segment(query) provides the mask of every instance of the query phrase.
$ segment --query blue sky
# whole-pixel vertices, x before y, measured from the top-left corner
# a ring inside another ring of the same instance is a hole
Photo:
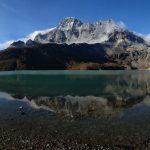
[[[143,34],[147,34],[150,33],[150,0],[0,0],[0,43],[10,40],[17,39],[24,37],[30,33],[36,30],[46,29],[51,27],[55,27],[61,19],[71,16],[76,17],[86,22],[94,22],[98,20],[105,20],[111,18],[117,21],[123,21],[129,29]]]

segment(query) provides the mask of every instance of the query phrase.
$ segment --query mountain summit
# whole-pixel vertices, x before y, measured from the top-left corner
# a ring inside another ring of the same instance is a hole
[[[47,33],[43,34],[38,34],[35,38],[34,40],[39,43],[58,43],[60,44],[65,43],[69,44],[76,43],[86,43],[90,44],[97,43],[101,43],[106,41],[109,40],[109,35],[115,31],[124,31],[125,29],[119,25],[119,24],[112,20],[111,19],[106,21],[98,21],[94,24],[88,23],[84,23],[78,19],[72,17],[68,17],[68,18],[63,19],[56,28]]]
[[[68,17],[68,18],[63,19],[59,24],[57,28],[61,30],[68,30],[75,29],[79,27],[83,24],[80,20],[72,17]]]
[[[130,45],[141,44],[146,44],[145,40],[134,33],[128,30],[119,23],[111,19],[104,21],[97,21],[97,22],[93,24],[89,23],[84,23],[78,19],[73,17],[69,17],[64,19],[54,28],[50,29],[46,31],[40,31],[42,32],[36,34],[32,40],[33,40],[34,44],[37,43],[43,44],[48,43],[66,44],[79,43],[95,44],[96,43],[105,43],[116,46],[121,45],[126,45],[126,46]],[[12,46],[16,45],[17,48],[17,46],[16,42],[10,45]],[[21,44],[24,45],[29,46],[29,44],[24,43]],[[20,46],[20,41],[18,46],[19,48]]]

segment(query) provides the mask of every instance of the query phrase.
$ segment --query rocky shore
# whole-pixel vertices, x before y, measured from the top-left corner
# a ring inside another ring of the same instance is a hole
[[[0,127],[0,149],[11,150],[71,150],[135,150],[139,150],[143,149],[145,150],[149,150],[150,146],[150,137],[147,129],[142,133],[135,125],[135,130],[130,126],[125,127],[120,123],[116,124],[110,122],[111,118],[104,118],[97,122],[95,119],[81,118],[75,119],[68,118],[51,113],[47,111],[41,110],[32,110],[32,112],[25,107],[24,114],[17,110],[15,115],[6,114],[5,119],[0,118],[1,122]],[[136,133],[137,129],[139,131]],[[148,133],[147,135],[144,133]]]
[[[55,132],[57,133],[53,134],[48,133],[46,134],[34,134],[31,129],[31,133],[25,132],[19,131],[19,132],[12,128],[13,129],[2,129],[1,127],[0,136],[0,149],[11,150],[57,150],[135,150],[140,150],[142,149],[149,150],[150,146],[150,140],[145,141],[136,145],[124,145],[123,143],[119,145],[112,145],[114,144],[106,145],[102,145],[101,142],[91,138],[92,139],[86,139],[86,137],[85,136],[83,140],[81,137],[77,137],[65,138],[65,135],[59,135],[56,130]]]

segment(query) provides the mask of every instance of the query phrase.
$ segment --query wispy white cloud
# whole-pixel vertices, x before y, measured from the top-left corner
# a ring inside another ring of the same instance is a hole
[[[14,42],[20,40],[25,42],[30,39],[33,40],[35,39],[36,35],[40,34],[44,34],[49,32],[54,29],[56,28],[51,28],[49,29],[41,30],[32,32],[32,33],[28,35],[24,38],[16,39],[17,40],[12,40],[1,43],[0,44],[0,50],[6,49],[7,48]]]
[[[143,38],[146,42],[150,44],[150,33],[148,34],[144,34],[136,32],[134,32],[135,34]]]
[[[145,36],[145,40],[150,43],[150,34],[148,34]]]
[[[122,21],[119,21],[118,24],[121,28],[126,28],[126,24]]]
[[[34,40],[36,36],[36,35],[40,34],[44,34],[49,32],[54,29],[56,28],[51,28],[49,29],[42,30],[36,31],[35,31],[27,36],[27,39],[31,39]]]
[[[2,50],[8,48],[10,44],[14,42],[12,39],[11,41],[7,41],[3,43],[0,43],[0,50]]]

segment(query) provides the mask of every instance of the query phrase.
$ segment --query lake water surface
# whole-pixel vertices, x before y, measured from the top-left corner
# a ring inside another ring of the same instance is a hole
[[[98,146],[103,146],[103,148],[110,147],[129,149],[141,148],[148,149],[150,141],[150,71],[16,71],[12,72],[0,72],[0,124],[1,134],[0,141],[5,144],[1,144],[0,148],[4,148],[6,146],[15,145],[15,141],[19,141],[17,147],[18,149],[23,145],[25,149],[33,142],[36,150],[39,145],[44,149],[52,147],[50,141],[54,140],[64,140],[65,142],[54,143],[60,148],[65,147],[65,143],[69,143],[70,147],[73,146],[75,141],[81,145],[84,144],[85,148],[89,147],[91,150],[95,145],[98,150]],[[35,141],[38,141],[36,146]]]

